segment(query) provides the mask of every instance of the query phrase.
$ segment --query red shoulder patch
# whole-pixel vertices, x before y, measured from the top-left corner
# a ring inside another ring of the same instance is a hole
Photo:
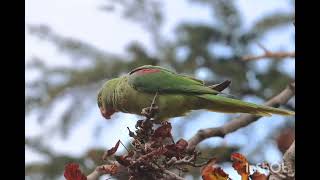
[[[142,69],[138,70],[132,73],[136,73],[140,75],[152,73],[160,72],[160,69]]]

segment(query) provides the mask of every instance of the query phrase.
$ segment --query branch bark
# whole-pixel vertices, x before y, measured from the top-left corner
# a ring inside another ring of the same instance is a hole
[[[252,56],[251,55],[245,56],[241,59],[244,61],[252,61],[264,58],[276,58],[280,59],[289,57],[294,58],[295,56],[295,52],[266,52],[266,53],[262,55]]]
[[[87,180],[98,180],[98,178],[103,174],[101,173],[96,170],[95,169],[92,173],[87,176]]]
[[[283,160],[284,160],[284,164],[285,164],[287,168],[288,166],[288,173],[293,173],[294,175],[295,171],[295,140],[290,147],[286,152],[284,155]]]
[[[283,161],[281,171],[278,173],[272,173],[269,177],[268,179],[271,180],[294,180],[295,178],[295,141],[294,141],[286,152],[283,157]]]
[[[103,166],[99,166],[95,168],[95,169],[92,173],[87,176],[87,180],[98,180],[100,176],[104,175],[104,173],[103,172],[98,169],[100,169],[104,166],[102,165]]]
[[[248,114],[243,114],[243,115],[220,127],[214,128],[208,128],[199,130],[188,142],[188,148],[187,146],[188,151],[193,151],[198,144],[202,141],[208,138],[215,137],[223,137],[227,134],[235,131],[250,124],[251,123],[257,121],[261,116],[250,115]],[[295,84],[294,82],[289,85],[279,94],[272,98],[263,105],[277,107],[283,104],[286,104],[295,94]]]
[[[164,170],[164,172],[167,176],[166,179],[175,180],[185,180],[185,179],[172,172],[168,170]]]
[[[264,52],[264,54],[256,56],[248,55],[249,56],[245,56],[241,59],[244,61],[251,61],[260,59],[265,58],[276,58],[280,59],[288,57],[294,58],[295,56],[295,52],[274,52],[270,51],[262,45],[259,42],[258,45]]]

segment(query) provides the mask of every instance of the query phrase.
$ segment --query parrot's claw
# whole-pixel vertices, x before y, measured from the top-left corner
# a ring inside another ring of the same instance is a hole
[[[143,108],[141,114],[145,116],[149,119],[153,117],[158,111],[159,107],[158,109],[158,106],[150,106],[152,107]]]

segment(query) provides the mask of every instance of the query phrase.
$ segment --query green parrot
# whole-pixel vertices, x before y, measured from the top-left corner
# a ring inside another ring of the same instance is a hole
[[[150,106],[155,96],[155,103],[158,107],[158,111],[155,115],[154,118],[156,122],[162,122],[168,120],[169,118],[183,116],[192,110],[206,109],[210,111],[229,113],[246,113],[261,116],[271,116],[271,114],[288,115],[294,115],[295,112],[287,110],[265,106],[247,102],[224,96],[221,91],[228,87],[231,81],[226,81],[217,85],[207,86],[201,80],[185,75],[178,74],[174,72],[159,66],[145,65],[135,69],[123,76],[116,78],[107,81],[100,90],[97,97],[97,103],[103,117],[109,120],[115,112],[121,112],[141,115],[142,109]]]

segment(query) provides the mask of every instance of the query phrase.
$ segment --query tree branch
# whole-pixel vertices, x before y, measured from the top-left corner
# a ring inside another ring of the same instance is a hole
[[[283,161],[281,171],[277,173],[275,173],[271,172],[271,174],[268,179],[273,180],[291,180],[295,179],[295,141],[294,141],[289,148],[285,153],[283,157]]]
[[[195,156],[189,157],[187,156],[179,160],[175,157],[173,157],[167,162],[167,166],[169,167],[173,165],[188,165],[194,167],[201,167],[207,164],[207,162],[202,163],[198,164],[195,163]]]
[[[283,157],[284,163],[288,168],[288,174],[291,173],[295,174],[295,140],[290,147],[286,152]]]
[[[295,52],[268,52],[262,55],[253,56],[251,55],[245,56],[241,59],[244,61],[251,61],[260,59],[265,58],[276,58],[280,59],[289,57],[294,58],[295,56]]]
[[[87,180],[98,180],[98,178],[102,175],[104,175],[102,173],[97,170],[97,167],[92,173],[87,176]]]
[[[175,180],[185,180],[185,179],[168,170],[164,170],[164,172],[167,176],[166,179]]]
[[[214,128],[208,128],[199,130],[188,142],[188,148],[187,146],[188,151],[193,151],[198,144],[202,141],[208,138],[215,137],[223,137],[227,134],[235,131],[250,124],[251,123],[256,121],[262,116],[251,115],[247,114],[243,114],[243,115],[220,127]],[[284,89],[281,93],[267,101],[267,102],[263,104],[269,106],[277,107],[283,104],[286,104],[295,94],[295,83],[293,82]]]
[[[102,165],[97,167],[96,167],[94,171],[90,174],[87,176],[87,180],[98,180],[100,176],[104,175],[105,173],[100,169],[103,169],[104,165]]]
[[[241,59],[244,61],[251,61],[260,59],[265,58],[276,58],[280,59],[288,57],[294,58],[295,56],[295,52],[273,52],[269,51],[269,50],[259,43],[258,44],[258,45],[262,50],[263,48],[264,54],[256,56],[251,55],[245,56]]]

